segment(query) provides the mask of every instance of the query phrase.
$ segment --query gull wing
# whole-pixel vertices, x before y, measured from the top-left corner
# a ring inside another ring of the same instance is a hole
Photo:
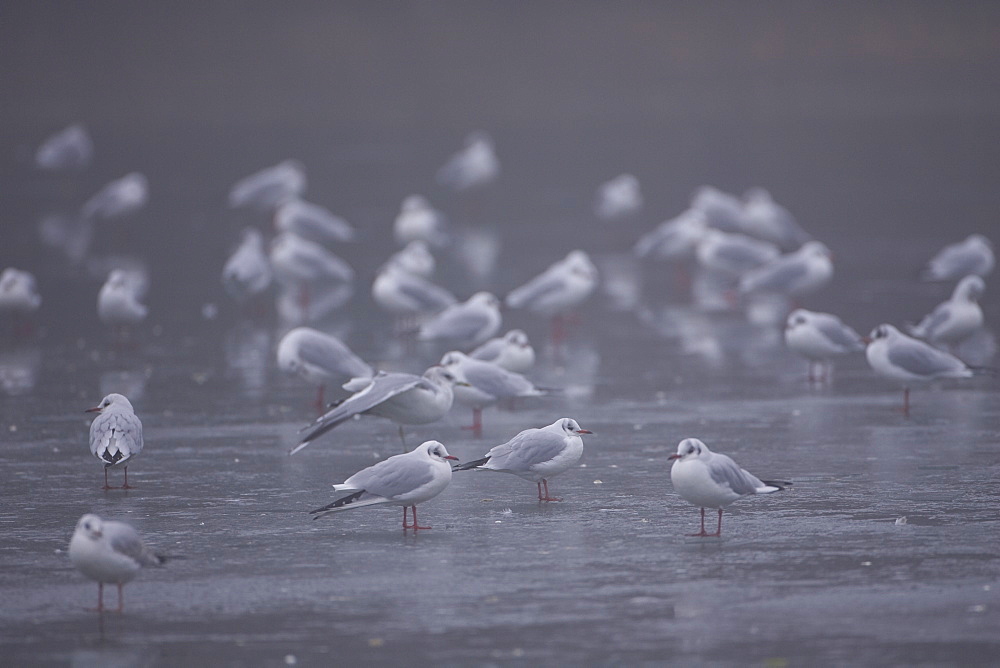
[[[714,453],[712,457],[707,463],[712,480],[721,485],[727,486],[736,494],[744,495],[756,493],[757,489],[765,486],[762,481],[737,465],[732,459],[725,455]]]

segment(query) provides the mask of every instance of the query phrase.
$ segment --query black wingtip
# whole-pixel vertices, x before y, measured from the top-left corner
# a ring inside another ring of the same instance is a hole
[[[485,464],[489,461],[490,457],[488,456],[483,458],[476,460],[453,466],[452,471],[462,471],[472,469]]]
[[[350,504],[359,499],[366,491],[362,490],[343,497],[323,507],[310,511],[309,514],[315,514],[324,512]],[[318,519],[317,515],[314,519]]]
[[[1000,375],[1000,370],[996,369],[998,368],[983,366],[975,366],[969,365],[968,368],[976,375],[985,375],[993,377]]]
[[[765,480],[761,481],[766,485],[776,487],[780,490],[783,490],[793,485],[793,481],[781,481]]]

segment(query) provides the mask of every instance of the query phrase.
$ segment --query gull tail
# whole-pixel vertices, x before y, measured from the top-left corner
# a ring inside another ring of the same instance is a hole
[[[790,481],[784,481],[763,480],[761,481],[766,487],[757,489],[757,493],[771,493],[784,490],[788,487],[794,484]]]
[[[381,496],[368,494],[364,489],[345,496],[327,505],[308,512],[315,515],[314,520],[319,518],[332,513],[364,506],[386,503],[387,499]],[[367,494],[368,498],[361,498]]]
[[[489,456],[476,460],[453,466],[452,471],[461,471],[473,469],[480,466],[484,465],[490,460]]]
[[[1000,375],[1000,371],[996,368],[992,367],[980,366],[968,366],[969,370],[972,371],[973,375],[983,375],[993,377]]]

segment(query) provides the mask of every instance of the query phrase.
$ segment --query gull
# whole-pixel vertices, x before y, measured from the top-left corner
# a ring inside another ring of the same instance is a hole
[[[965,378],[973,376],[977,371],[986,371],[971,368],[959,359],[924,342],[906,335],[890,324],[882,324],[875,328],[870,335],[871,340],[866,350],[866,357],[872,369],[879,375],[893,380],[902,381],[904,385],[904,395],[903,414],[909,416],[909,399],[910,385],[916,383],[924,383],[943,378]]]
[[[421,240],[413,240],[390,257],[387,264],[396,266],[412,274],[429,279],[435,270],[436,262],[426,243]]]
[[[481,435],[482,427],[481,413],[483,408],[493,404],[502,399],[514,399],[520,397],[543,396],[547,392],[538,388],[529,380],[520,374],[509,371],[493,363],[472,358],[459,351],[450,351],[442,357],[440,364],[452,372],[455,378],[462,383],[454,388],[455,401],[471,407],[473,411],[473,423],[470,428],[477,437]]]
[[[478,292],[464,302],[449,306],[422,325],[418,331],[417,338],[424,341],[437,341],[441,340],[451,342],[461,347],[475,346],[494,336],[501,327],[500,303],[494,295],[488,292]]]
[[[564,318],[567,313],[587,300],[599,285],[599,274],[585,251],[573,250],[563,259],[555,263],[539,275],[509,293],[506,298],[505,303],[512,308],[528,310],[552,318],[552,326],[551,335],[553,343],[558,345],[565,339]]]
[[[499,162],[495,154],[492,139],[489,134],[483,131],[475,131],[466,136],[464,148],[452,155],[449,159],[438,171],[435,178],[438,183],[456,191],[464,191],[484,187],[498,178],[500,169]]]
[[[782,256],[744,274],[741,279],[739,288],[741,293],[769,293],[787,296],[796,296],[813,292],[825,286],[832,279],[833,267],[830,250],[822,243],[817,241],[809,241],[796,251]]]
[[[457,461],[457,457],[450,455],[444,445],[438,441],[428,440],[409,452],[393,456],[354,474],[343,483],[333,485],[335,491],[350,493],[325,506],[309,512],[317,519],[333,513],[367,506],[388,504],[403,506],[403,529],[424,530],[432,527],[419,525],[417,519],[417,505],[433,498],[442,492],[451,481],[452,469],[449,460]],[[407,525],[407,512],[412,509],[412,524]]]
[[[148,308],[139,301],[145,287],[137,282],[138,278],[123,269],[116,269],[111,271],[107,279],[101,288],[98,297],[98,314],[101,321],[110,326],[123,328],[137,324],[147,318]]]
[[[272,211],[281,203],[302,194],[306,187],[306,176],[304,166],[296,160],[286,160],[271,167],[265,168],[242,179],[233,185],[229,193],[228,201],[231,208],[249,207],[264,211]]]
[[[690,202],[690,208],[702,214],[705,218],[709,226],[730,233],[743,232],[745,223],[743,205],[739,198],[711,186],[702,186],[695,191]]]
[[[123,585],[135,578],[142,567],[162,565],[167,559],[154,553],[144,544],[136,530],[127,523],[103,519],[93,514],[87,514],[80,517],[69,545],[68,554],[73,565],[87,578],[97,581],[99,586],[98,604],[95,611],[103,613],[103,584],[116,584],[118,592],[118,613],[123,612]]]
[[[279,343],[277,350],[277,359],[279,368],[286,372],[296,374],[308,382],[318,386],[316,404],[321,411],[324,407],[323,396],[326,383],[342,384],[346,382],[368,384],[375,373],[371,366],[356,355],[338,338],[309,327],[298,327],[286,333]]]
[[[293,197],[279,204],[275,212],[274,221],[275,228],[279,233],[290,232],[310,241],[327,246],[336,243],[353,241],[355,236],[354,228],[345,220],[322,206]]]
[[[688,209],[677,216],[662,223],[639,239],[633,247],[633,252],[637,257],[665,261],[686,259],[694,256],[695,250],[707,230],[707,220],[702,212],[692,209]]]
[[[730,277],[739,277],[751,270],[771,262],[780,256],[780,250],[772,243],[753,238],[740,233],[729,233],[714,229],[709,229],[703,235],[696,248],[696,256],[699,263],[705,269]]]
[[[979,275],[972,274],[964,277],[956,286],[951,297],[937,306],[916,325],[909,327],[909,333],[918,338],[924,339],[932,343],[942,343],[950,346],[961,342],[983,325],[983,313],[978,301],[985,289],[985,283]]]
[[[292,233],[286,232],[278,235],[272,240],[269,257],[275,280],[283,287],[288,299],[296,303],[304,319],[310,319],[309,313],[321,312],[313,307],[323,304],[324,298],[331,288],[351,283],[354,277],[354,270],[343,260],[320,245]],[[334,308],[343,302],[333,294],[329,294]],[[279,304],[286,300],[279,294]]]
[[[550,425],[542,428],[531,428],[522,431],[505,443],[495,446],[482,458],[454,467],[455,471],[474,469],[510,473],[536,483],[539,501],[562,501],[549,495],[548,480],[576,465],[583,453],[583,441],[580,435],[593,434],[590,430],[581,428],[575,419],[561,418]]]
[[[264,250],[263,236],[256,228],[244,228],[240,244],[227,261],[223,269],[222,282],[225,289],[237,302],[243,303],[267,290],[272,281],[272,272],[268,257]]]
[[[83,204],[81,208],[81,215],[88,220],[97,218],[110,219],[125,216],[141,209],[146,203],[148,199],[148,180],[144,175],[138,172],[133,172],[107,184],[99,191]]]
[[[127,481],[127,469],[132,460],[141,453],[143,447],[142,424],[128,399],[121,394],[111,393],[104,397],[99,405],[84,411],[100,413],[90,425],[90,452],[104,464],[105,483],[103,490],[112,489],[108,484],[108,469],[114,467],[124,467],[125,479],[121,489],[131,489]]]
[[[450,240],[446,229],[446,221],[444,215],[432,207],[426,198],[420,195],[409,195],[402,202],[400,211],[394,221],[393,230],[394,238],[398,244],[404,245],[414,241],[420,241],[436,247],[443,247],[449,245]]]
[[[624,218],[640,211],[643,205],[643,200],[638,179],[632,174],[624,173],[602,184],[597,189],[594,207],[595,214],[600,218],[606,220],[616,220]]]
[[[784,338],[787,347],[809,361],[809,381],[816,380],[814,373],[814,365],[818,363],[821,371],[820,379],[826,380],[831,358],[865,350],[866,344],[864,338],[834,315],[828,313],[816,312],[800,308],[795,310],[787,317]]]
[[[685,500],[701,509],[701,530],[692,536],[721,536],[723,508],[743,496],[758,494],[767,494],[783,490],[793,483],[784,481],[762,481],[739,466],[728,456],[712,452],[703,442],[695,438],[686,438],[679,443],[676,453],[668,458],[673,461],[670,474],[673,489]],[[707,533],[705,527],[705,508],[718,508],[718,520],[717,531],[713,534]]]
[[[439,312],[456,303],[455,297],[447,290],[418,275],[408,272],[397,263],[389,262],[377,274],[372,287],[372,296],[377,305],[384,310],[400,318],[415,317]]]
[[[452,387],[456,382],[454,375],[443,367],[436,365],[427,369],[422,376],[404,373],[394,373],[378,372],[367,387],[353,394],[316,420],[298,445],[291,450],[289,454],[294,454],[322,435],[357,415],[366,414],[388,418],[399,426],[399,434],[405,445],[403,425],[427,424],[439,420],[451,408],[454,396]]]
[[[525,332],[519,329],[514,329],[507,332],[504,336],[491,339],[469,353],[469,357],[493,363],[509,371],[522,374],[527,372],[533,367],[535,360],[535,352]]]
[[[37,290],[37,284],[34,275],[28,272],[11,267],[7,267],[0,274],[0,313],[23,314],[34,312],[40,307],[42,300]]]
[[[803,230],[789,211],[774,201],[770,193],[762,188],[752,188],[744,195],[743,212],[743,231],[747,234],[772,243],[786,251],[795,250],[811,239],[810,235]]]
[[[41,169],[56,171],[82,169],[88,166],[92,160],[94,148],[92,140],[82,124],[77,123],[69,126],[47,138],[38,148],[35,154],[35,165]]]
[[[970,274],[974,274],[984,277],[990,274],[994,268],[995,260],[992,244],[989,239],[980,234],[972,234],[962,241],[945,246],[928,262],[921,275],[924,280],[935,281],[943,281],[956,280]]]

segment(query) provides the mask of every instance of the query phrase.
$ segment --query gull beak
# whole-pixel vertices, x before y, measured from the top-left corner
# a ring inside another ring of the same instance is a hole
[[[444,457],[444,459],[449,460],[459,461],[459,458],[455,456],[449,455],[448,455]]]
[[[453,384],[456,386],[468,387],[472,387],[473,386],[469,383],[464,381],[457,381]]]
[[[576,430],[575,434],[592,434],[594,433],[590,430],[584,429],[583,429]]]
[[[668,457],[668,460],[676,460],[681,458],[682,456],[678,454],[673,454]]]
[[[867,336],[863,336],[862,338],[861,336],[862,341],[867,345],[871,344],[873,340],[873,339]]]
[[[100,412],[102,408],[100,407],[102,406],[94,406],[96,407],[89,408],[84,411],[84,412],[88,413],[93,412]]]

